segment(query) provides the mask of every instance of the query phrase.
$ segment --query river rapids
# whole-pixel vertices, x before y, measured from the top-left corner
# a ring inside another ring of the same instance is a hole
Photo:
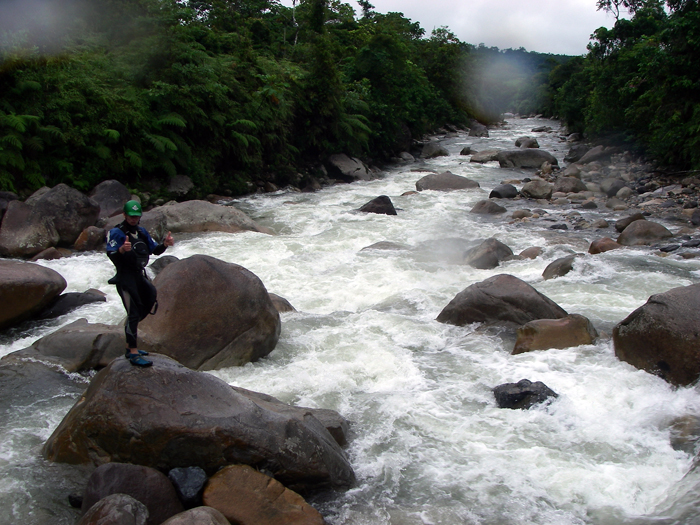
[[[330,186],[315,193],[283,191],[240,198],[231,203],[278,235],[209,233],[180,235],[167,254],[182,258],[201,253],[244,266],[259,277],[269,291],[287,299],[297,311],[282,314],[282,335],[273,353],[254,364],[211,372],[230,384],[269,394],[294,405],[334,409],[351,421],[352,437],[346,450],[359,481],[353,489],[309,499],[331,525],[538,525],[687,524],[700,522],[700,473],[693,469],[695,446],[672,447],[673,421],[688,416],[700,416],[700,392],[696,387],[674,388],[661,379],[617,360],[609,335],[613,327],[654,294],[700,282],[700,260],[659,256],[645,246],[582,256],[568,275],[545,281],[541,273],[553,259],[586,250],[593,239],[616,234],[613,230],[550,230],[573,209],[521,200],[501,202],[509,213],[491,218],[468,213],[499,182],[532,175],[532,171],[500,169],[497,163],[477,164],[458,154],[466,144],[477,150],[513,147],[514,141],[537,126],[550,125],[556,132],[536,134],[541,147],[562,161],[569,147],[559,136],[557,121],[514,118],[482,139],[454,133],[441,141],[452,155],[389,168],[377,180]],[[89,379],[75,375],[76,390],[10,407],[0,399],[0,524],[74,524],[79,514],[68,505],[67,494],[82,492],[86,469],[46,463],[39,449],[74,403]],[[436,316],[460,290],[501,272],[516,275],[571,313],[586,315],[604,336],[596,345],[511,355],[514,337],[475,326],[458,327],[436,323]],[[114,269],[103,253],[90,253],[42,263],[63,275],[71,292],[97,288],[107,294],[107,302],[87,305],[54,321],[29,323],[0,335],[0,356],[26,347],[58,327],[84,317],[94,323],[118,324],[125,313],[114,288],[106,283]],[[453,255],[488,237],[495,237],[516,252],[539,245],[545,252],[536,259],[506,261],[494,270],[479,270],[456,262]],[[528,410],[499,409],[491,388],[523,379],[541,381],[560,395],[553,403]],[[449,171],[478,181],[482,189],[404,195],[429,171]],[[388,195],[398,210],[397,217],[354,212],[378,195]],[[542,220],[510,222],[513,209],[527,207],[547,210]],[[629,214],[606,209],[576,210],[585,217],[615,220]],[[382,241],[398,244],[397,249],[364,249]],[[680,226],[665,224],[673,232]]]

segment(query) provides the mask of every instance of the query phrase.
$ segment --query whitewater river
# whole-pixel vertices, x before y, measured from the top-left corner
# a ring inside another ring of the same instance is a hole
[[[332,525],[507,524],[644,524],[697,523],[700,518],[700,474],[692,470],[694,451],[672,448],[670,424],[678,417],[700,415],[700,392],[695,388],[672,388],[665,381],[617,360],[609,337],[591,346],[511,355],[512,336],[437,323],[435,317],[460,290],[491,276],[506,272],[527,281],[570,313],[584,314],[604,334],[655,293],[700,282],[700,261],[653,255],[647,248],[619,250],[578,259],[572,273],[544,282],[541,274],[549,262],[573,252],[586,252],[591,239],[614,234],[613,230],[556,231],[544,220],[509,225],[510,211],[524,202],[504,202],[509,214],[489,219],[468,212],[502,180],[524,177],[524,172],[500,169],[496,163],[474,164],[458,153],[467,144],[478,150],[511,147],[515,139],[541,124],[558,128],[556,121],[514,120],[485,140],[459,135],[444,140],[452,156],[389,169],[380,180],[328,187],[314,194],[283,191],[236,200],[233,204],[278,235],[251,233],[176,236],[176,246],[167,252],[180,258],[205,254],[242,265],[258,275],[269,291],[288,299],[297,311],[283,314],[281,339],[273,353],[256,363],[214,372],[231,384],[269,394],[291,404],[335,409],[352,422],[352,438],[347,451],[358,478],[357,486],[344,493],[311,501]],[[0,523],[73,524],[78,514],[67,505],[67,493],[80,491],[85,470],[43,462],[39,449],[75,401],[81,383],[76,390],[21,406],[3,406],[0,424]],[[63,274],[70,292],[97,288],[108,294],[107,303],[91,304],[50,323],[26,326],[0,336],[0,356],[25,347],[57,327],[83,317],[92,322],[116,324],[123,318],[123,308],[109,280],[114,270],[104,254],[89,254],[40,263]],[[453,262],[464,246],[489,237],[496,237],[517,253],[533,245],[546,248],[541,258],[506,262],[494,270],[479,270]],[[498,409],[491,390],[497,385],[525,379],[543,382],[560,395],[551,405],[526,411]],[[424,174],[414,169],[446,170],[478,180],[482,189],[405,195]],[[378,195],[388,195],[399,210],[397,217],[353,212]],[[562,160],[569,147],[554,133],[537,135],[540,145]],[[546,208],[558,223],[572,209],[529,203],[531,208]],[[403,250],[362,249],[382,241],[407,245]],[[621,218],[624,212],[578,210],[591,217]]]

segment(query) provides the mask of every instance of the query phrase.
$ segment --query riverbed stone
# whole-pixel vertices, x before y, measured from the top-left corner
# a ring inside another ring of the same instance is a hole
[[[540,179],[536,179],[528,182],[522,187],[521,192],[522,195],[528,198],[537,199],[550,199],[553,193],[553,186],[552,184]]]
[[[491,215],[504,213],[508,210],[504,207],[491,200],[485,199],[476,203],[470,211],[470,213],[475,214]]]
[[[123,327],[96,323],[90,323],[85,319],[79,319],[39,339],[27,348],[13,352],[10,355],[20,358],[37,360],[62,367],[69,373],[100,368],[104,367],[114,359],[124,355],[126,345]]]
[[[65,279],[56,271],[33,263],[14,260],[0,259],[0,322],[0,330],[13,326],[36,315],[49,305],[67,286]]]
[[[183,511],[183,506],[179,500],[172,484],[164,474],[153,468],[140,465],[113,462],[98,466],[89,477],[83,496],[82,510],[85,514],[97,503],[106,497],[115,494],[124,494],[137,500],[147,508],[148,514],[147,525],[161,525],[166,519]]]
[[[416,189],[420,191],[428,190],[443,191],[480,188],[479,183],[465,177],[453,174],[449,170],[438,174],[433,173],[423,177],[416,182]]]
[[[168,230],[174,233],[186,233],[212,231],[235,233],[247,231],[266,233],[272,233],[269,229],[258,225],[244,213],[231,206],[226,206],[199,200],[192,200],[183,202],[160,206],[143,214],[141,224],[153,235],[152,231],[160,231],[162,227],[166,234]],[[156,223],[164,223],[164,225],[156,228],[150,227],[149,221]],[[162,232],[157,238],[163,237]]]
[[[478,137],[489,137],[489,132],[487,126],[476,121],[472,121],[470,124],[469,136]]]
[[[558,160],[550,153],[540,149],[530,148],[524,148],[526,149],[506,150],[499,152],[497,159],[502,168],[514,168],[539,169],[543,163],[548,162],[553,166],[558,166]]]
[[[93,505],[87,511],[79,520],[76,525],[148,525],[149,513],[147,507],[135,498],[129,495],[120,493],[113,493],[101,499]]]
[[[368,166],[363,163],[360,159],[343,154],[334,154],[329,157],[325,165],[331,178],[345,182],[368,181],[372,179],[372,175]]]
[[[515,141],[515,146],[521,148],[540,148],[539,144],[536,138],[528,136],[520,137]]]
[[[501,262],[512,258],[514,254],[510,248],[500,241],[494,238],[491,238],[484,241],[477,246],[467,250],[464,256],[464,262],[470,266],[479,269],[492,269],[498,266]]]
[[[386,195],[382,195],[373,199],[359,208],[359,212],[369,213],[391,215],[397,215],[397,212],[390,198]]]
[[[570,314],[560,319],[541,319],[531,321],[517,329],[517,339],[512,353],[513,355],[536,350],[560,349],[593,344],[599,335],[589,319],[579,314]]]
[[[700,377],[700,298],[700,283],[688,286],[675,288],[663,293],[652,295],[644,305],[634,311],[613,329],[613,339],[616,357],[638,368],[660,376],[674,385],[686,386],[695,383]]]
[[[61,294],[53,299],[44,309],[35,316],[36,319],[52,319],[68,313],[84,305],[100,302],[106,302],[106,295],[98,290],[92,289],[85,292],[69,292]]]
[[[646,220],[646,217],[640,212],[636,212],[628,216],[618,220],[615,223],[615,228],[619,234],[628,226],[633,222],[639,220]]]
[[[553,301],[539,292],[532,286],[516,277],[508,274],[500,274],[470,286],[455,296],[436,318],[438,322],[460,326],[464,326],[472,323],[513,323],[521,325],[536,319],[558,319],[566,316],[567,312]]]
[[[526,379],[522,379],[516,383],[506,383],[498,386],[493,389],[494,396],[499,408],[520,409],[529,409],[536,405],[541,404],[550,400],[559,397],[556,393],[540,381],[532,382]]]
[[[574,177],[558,177],[555,182],[553,190],[554,192],[573,193],[585,192],[587,189],[586,185],[578,178]]]
[[[639,220],[633,222],[623,230],[618,237],[617,242],[625,246],[648,245],[673,237],[673,233],[671,232],[661,224],[646,220]]]
[[[299,494],[287,488],[278,481],[246,465],[230,465],[217,472],[210,480],[204,492],[203,498],[205,505],[216,508],[232,523],[243,525],[324,525],[324,520],[320,513],[306,502]]]
[[[158,292],[159,307],[156,315],[149,316],[139,324],[139,337],[143,348],[171,356],[184,365],[194,369],[210,370],[232,366],[239,366],[258,359],[270,353],[276,345],[280,335],[281,325],[279,314],[260,279],[244,267],[222,261],[206,255],[195,255],[167,265],[153,280]]]
[[[211,507],[201,506],[183,512],[176,515],[163,522],[162,525],[230,525],[230,523],[220,511]]]
[[[179,499],[187,509],[197,507],[202,505],[202,496],[204,488],[208,480],[208,477],[203,469],[195,466],[196,467],[183,467],[171,469],[168,473],[168,478],[174,487]]]
[[[7,257],[30,257],[56,245],[60,241],[60,236],[50,218],[45,216],[34,213],[34,207],[18,200],[9,201],[0,229],[0,255]]]
[[[89,226],[81,232],[74,244],[75,251],[96,251],[104,249],[106,236],[104,228],[102,228],[95,226]]]
[[[429,159],[438,157],[443,156],[449,156],[449,151],[437,142],[431,142],[424,145],[421,152],[421,158]]]
[[[470,160],[470,162],[483,164],[489,162],[496,161],[498,155],[500,151],[499,149],[490,149],[472,153]]]
[[[119,181],[111,179],[101,182],[93,188],[89,195],[100,207],[99,217],[106,218],[122,214],[124,204],[131,199],[131,193],[127,187]]]
[[[589,247],[588,254],[597,254],[617,249],[624,247],[612,239],[607,237],[606,237],[593,241]]]
[[[534,246],[536,247],[531,247],[527,248],[519,253],[519,257],[527,259],[534,259],[540,256],[543,252],[543,248],[538,246]]]
[[[570,272],[573,268],[577,255],[574,254],[556,259],[545,268],[542,275],[544,280],[547,280],[563,276]]]
[[[506,184],[501,184],[493,188],[489,195],[489,198],[500,198],[513,199],[517,197],[519,193],[517,189],[513,184],[505,183]]]

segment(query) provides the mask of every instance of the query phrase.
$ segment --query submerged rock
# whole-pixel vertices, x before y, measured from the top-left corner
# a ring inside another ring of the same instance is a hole
[[[588,318],[578,314],[571,314],[560,319],[541,319],[528,322],[517,330],[517,339],[512,353],[513,355],[535,350],[560,349],[584,345],[593,344],[598,337],[598,333]]]
[[[397,215],[397,212],[390,198],[384,194],[364,204],[359,210],[360,212],[391,215]]]
[[[493,390],[499,408],[520,409],[528,409],[536,405],[558,397],[556,393],[540,381],[534,383],[526,379],[522,379],[517,383],[508,383],[497,386]]]
[[[477,269],[491,269],[497,267],[501,262],[510,258],[514,255],[512,251],[508,246],[494,238],[489,238],[476,247],[467,250],[464,257],[465,263]]]

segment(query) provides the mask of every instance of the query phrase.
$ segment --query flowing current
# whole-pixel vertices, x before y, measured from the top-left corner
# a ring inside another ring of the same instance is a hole
[[[213,372],[228,383],[268,394],[295,405],[335,409],[351,421],[352,436],[347,452],[358,478],[357,487],[310,501],[332,525],[533,524],[650,524],[693,523],[700,519],[700,474],[692,469],[694,449],[673,449],[671,424],[678,418],[700,415],[700,392],[695,388],[676,388],[617,359],[609,336],[613,326],[656,293],[700,282],[700,261],[653,255],[647,247],[579,257],[572,273],[544,282],[542,272],[553,259],[586,250],[591,240],[616,233],[611,230],[555,231],[548,227],[572,212],[571,207],[503,200],[509,213],[491,219],[468,212],[503,180],[523,178],[533,172],[500,169],[496,163],[477,164],[458,154],[466,144],[477,150],[512,147],[515,139],[544,124],[557,128],[558,122],[536,119],[513,119],[484,139],[455,134],[441,141],[452,155],[390,168],[378,180],[331,186],[313,194],[286,191],[237,199],[232,204],[278,235],[213,233],[179,236],[168,254],[183,258],[200,253],[245,266],[259,277],[269,291],[288,299],[297,311],[282,314],[282,335],[274,351],[259,362]],[[40,448],[73,404],[87,381],[76,376],[76,390],[10,407],[0,399],[0,523],[73,524],[79,514],[68,505],[67,494],[82,492],[86,469],[47,463],[41,457]],[[458,327],[436,323],[436,316],[459,291],[501,272],[522,278],[568,311],[587,316],[604,336],[597,345],[511,355],[514,338],[470,326]],[[67,291],[103,290],[108,302],[85,306],[54,321],[30,324],[0,335],[0,356],[24,347],[61,326],[83,317],[94,323],[117,324],[124,318],[122,303],[107,281],[114,271],[105,254],[93,253],[39,263],[60,272],[68,283]],[[493,270],[479,270],[456,262],[451,255],[488,237],[496,237],[517,253],[531,246],[545,247],[542,257],[509,261]],[[522,379],[543,382],[560,395],[553,403],[526,411],[498,409],[491,388]],[[405,195],[428,170],[452,172],[478,181],[482,189]],[[378,195],[388,195],[398,210],[397,217],[354,212]],[[562,160],[568,149],[557,133],[536,134],[541,147]],[[528,223],[510,223],[510,212],[522,206],[545,209],[550,215]],[[586,217],[615,220],[627,214],[603,209],[578,211]],[[404,249],[363,249],[383,241],[404,245]]]

